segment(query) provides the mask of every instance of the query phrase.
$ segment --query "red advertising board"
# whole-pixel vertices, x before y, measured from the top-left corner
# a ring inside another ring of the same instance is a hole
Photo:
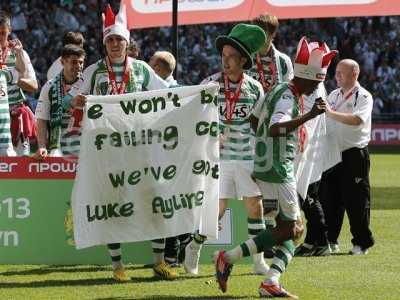
[[[178,0],[179,24],[195,24],[204,23],[227,22],[249,20],[257,16],[262,13],[268,13],[276,15],[279,19],[304,18],[335,17],[352,16],[369,16],[400,15],[400,9],[399,1],[395,0],[228,0]],[[171,22],[172,0],[122,0],[126,3],[128,18],[128,24],[130,29],[165,26],[170,26]]]
[[[75,161],[69,161],[62,158],[49,158],[43,161],[39,162],[31,158],[25,157],[0,157],[0,179],[74,179],[77,165]]]
[[[370,145],[400,145],[400,124],[373,124],[372,127],[371,134],[371,138]]]

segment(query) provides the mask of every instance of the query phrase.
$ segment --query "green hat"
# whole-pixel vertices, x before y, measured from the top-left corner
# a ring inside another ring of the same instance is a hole
[[[215,43],[218,50],[221,54],[224,46],[229,45],[239,51],[243,56],[247,58],[247,62],[244,66],[244,69],[248,69],[252,67],[253,63],[252,57],[265,43],[267,38],[266,34],[262,28],[256,25],[253,25],[241,23],[233,27],[233,28],[228,36],[224,35],[218,36]]]

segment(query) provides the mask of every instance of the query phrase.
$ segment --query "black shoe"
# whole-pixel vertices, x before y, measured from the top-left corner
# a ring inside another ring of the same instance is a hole
[[[326,246],[315,246],[313,247],[313,251],[312,255],[315,256],[328,256],[332,254],[332,252],[329,245],[324,245]]]
[[[300,257],[304,257],[311,256],[313,255],[314,251],[315,250],[313,245],[303,244],[305,243],[303,243],[295,249],[294,256]]]

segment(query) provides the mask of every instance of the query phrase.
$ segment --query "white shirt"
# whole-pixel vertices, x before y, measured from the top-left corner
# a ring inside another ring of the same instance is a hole
[[[328,102],[333,110],[343,113],[349,113],[359,117],[363,122],[357,126],[344,124],[331,119],[332,122],[328,122],[328,126],[333,126],[338,138],[341,150],[341,152],[354,147],[363,148],[367,146],[370,140],[371,130],[371,117],[373,105],[373,99],[371,94],[357,83],[355,87],[351,91],[351,95],[346,99],[349,92],[344,96],[340,88],[332,91],[328,97]]]
[[[37,119],[46,120],[50,120],[51,118],[51,103],[49,97],[50,88],[54,83],[54,77],[53,80],[50,80],[45,83],[42,88],[40,94],[36,108],[35,113],[36,120]],[[82,82],[78,80],[72,85],[70,84],[66,84],[65,87],[66,91],[68,92],[71,88],[73,86],[77,89],[79,89],[79,84]]]
[[[281,97],[284,98],[276,104],[274,113],[272,115],[270,123],[270,127],[275,124],[289,121],[292,119],[293,101],[292,97],[289,97],[292,95],[290,91],[286,91],[282,96],[287,95],[286,97]],[[304,112],[300,112],[300,114],[304,114],[312,110],[315,100],[318,98],[326,99],[326,91],[323,82],[321,82],[314,91],[311,95],[307,96],[308,95],[303,95],[304,103]],[[317,117],[307,122],[311,123],[317,121]]]
[[[47,72],[47,80],[50,80],[57,76],[63,69],[63,66],[61,62],[61,56],[54,61],[50,67]]]
[[[279,123],[286,122],[291,120],[291,112],[293,108],[293,102],[291,98],[292,94],[288,89],[282,96],[283,99],[276,104],[275,109],[271,117],[270,126],[274,124]],[[318,98],[326,99],[327,94],[323,82],[321,82],[313,93],[309,96],[303,95],[304,101],[304,113],[309,112],[312,108],[315,101]],[[253,114],[255,117],[260,118],[260,113],[261,115],[263,100],[255,107]],[[315,122],[316,118],[312,119],[307,122]]]
[[[177,82],[174,78],[172,74],[165,79],[164,80],[168,83],[170,87],[174,87],[178,86]]]

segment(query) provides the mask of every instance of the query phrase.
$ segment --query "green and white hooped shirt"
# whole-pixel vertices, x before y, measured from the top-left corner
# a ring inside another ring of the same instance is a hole
[[[263,65],[265,79],[269,84],[273,83],[274,85],[285,82],[289,82],[294,76],[293,70],[293,66],[289,56],[283,53],[278,50],[272,44],[271,52],[266,56],[260,56],[261,61]],[[244,72],[257,81],[261,81],[256,62],[248,71]],[[270,65],[272,62],[273,68],[276,72],[274,80],[272,77]]]
[[[9,105],[11,106],[22,102],[26,99],[24,93],[20,87],[15,83],[13,84],[8,85],[8,97]],[[24,73],[24,78],[36,80],[36,77],[35,72],[29,57],[25,50],[23,50],[23,54],[24,60],[27,66],[27,70],[25,74]],[[8,54],[6,60],[6,64],[8,69],[11,70],[15,70],[15,66],[16,56],[15,52],[11,50]]]
[[[224,77],[222,72],[219,72],[203,80],[202,85],[212,81],[218,82],[220,86],[218,97],[220,128],[221,134],[227,131],[224,129],[229,126],[229,131],[224,138],[223,146],[220,150],[220,160],[227,160],[252,161],[254,153],[254,135],[251,129],[249,118],[256,104],[263,101],[264,96],[264,92],[260,83],[244,73],[243,81],[241,87],[239,99],[235,106],[231,122],[227,122],[226,117],[226,106],[224,82]],[[230,83],[230,92],[236,92],[237,83]]]
[[[12,144],[10,127],[11,121],[10,123],[9,103],[8,94],[7,90],[9,85],[15,82],[18,77],[18,75],[15,69],[0,69],[0,155],[5,155],[6,151],[13,148]]]
[[[256,135],[256,148],[254,162],[254,177],[262,181],[274,183],[285,183],[295,181],[294,170],[294,159],[297,152],[298,144],[298,131],[295,130],[287,134],[282,134],[282,136],[274,137],[270,137],[270,128],[273,124],[285,122],[289,121],[299,116],[299,106],[297,98],[288,87],[288,83],[283,83],[275,86],[266,97],[264,104],[255,112],[255,116],[260,118]]]
[[[161,79],[146,62],[128,57],[127,65],[130,69],[130,76],[128,84],[127,82],[125,93],[162,89],[169,87],[168,83]],[[105,59],[102,59],[86,68],[83,73],[83,81],[78,92],[87,95],[108,95],[112,94],[112,86],[111,86],[105,61]],[[115,63],[111,65],[116,76],[116,82],[118,83],[122,82],[122,80],[124,69],[124,63],[116,64]],[[71,96],[75,96],[76,91],[72,91]]]

